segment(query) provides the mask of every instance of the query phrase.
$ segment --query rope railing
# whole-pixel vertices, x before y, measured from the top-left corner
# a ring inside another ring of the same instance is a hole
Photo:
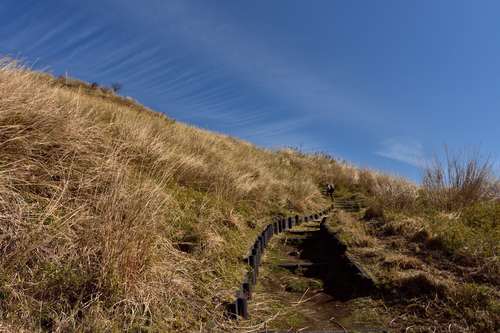
[[[334,208],[333,204],[324,210],[312,215],[300,217],[296,215],[293,217],[283,218],[275,222],[269,223],[257,237],[249,251],[249,254],[246,259],[249,269],[246,273],[242,283],[235,296],[235,300],[228,305],[228,313],[230,317],[235,319],[239,317],[246,319],[249,317],[248,310],[248,302],[252,297],[252,292],[257,282],[262,256],[269,242],[273,236],[286,231],[305,222],[317,220],[332,211]]]

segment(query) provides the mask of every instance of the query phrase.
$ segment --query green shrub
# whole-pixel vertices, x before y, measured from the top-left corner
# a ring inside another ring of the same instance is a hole
[[[500,202],[496,201],[479,202],[467,208],[463,211],[461,218],[464,223],[470,227],[479,228],[486,230],[492,230],[497,229],[500,225]]]

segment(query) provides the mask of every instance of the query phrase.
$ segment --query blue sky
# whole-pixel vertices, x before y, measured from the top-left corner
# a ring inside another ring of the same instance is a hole
[[[304,1],[282,0],[269,1],[107,0],[67,1],[1,0],[0,8],[0,53],[22,59],[33,67],[108,85],[113,82],[123,83],[122,94],[132,96],[141,102],[178,120],[245,139],[265,147],[293,146],[308,151],[323,151],[360,165],[400,174],[418,180],[421,167],[445,144],[455,149],[476,148],[497,158],[499,152],[500,92],[500,1],[425,0],[343,1],[327,0]]]

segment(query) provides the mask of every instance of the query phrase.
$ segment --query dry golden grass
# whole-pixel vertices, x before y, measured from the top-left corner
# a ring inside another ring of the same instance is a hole
[[[402,330],[447,332],[449,328],[457,332],[495,332],[500,324],[500,298],[498,248],[498,242],[492,243],[497,238],[498,228],[489,229],[487,234],[482,234],[476,229],[474,234],[465,233],[459,216],[445,216],[437,223],[430,218],[416,217],[389,214],[387,218],[367,220],[361,218],[365,213],[351,214],[339,211],[330,222],[332,228],[338,232],[341,239],[345,242],[352,257],[356,258],[375,279],[378,286],[378,294],[386,303],[388,312],[394,317],[389,326],[398,330]],[[459,238],[461,243],[456,248],[447,243],[450,237]],[[472,216],[478,217],[475,211]]]
[[[223,318],[223,302],[231,296],[244,271],[241,259],[260,227],[274,214],[318,209],[327,203],[320,191],[322,184],[333,182],[351,186],[356,182],[355,169],[323,155],[305,155],[293,150],[272,151],[261,149],[245,142],[178,123],[126,99],[75,80],[53,78],[46,74],[32,72],[6,60],[0,66],[0,261],[0,323],[5,330],[112,331],[147,329],[164,331],[227,330],[234,325]],[[188,252],[181,251],[181,244],[189,244]]]
[[[496,188],[496,180],[493,173],[493,163],[488,159],[481,158],[479,153],[470,154],[466,155],[457,153],[451,153],[445,146],[445,161],[443,162],[436,158],[433,165],[426,168],[423,179],[424,197],[428,204],[450,211],[461,209],[475,203],[497,197],[499,193]]]
[[[230,300],[245,270],[241,260],[255,236],[272,215],[317,210],[328,203],[320,192],[325,183],[335,183],[341,193],[361,192],[371,202],[387,209],[390,217],[396,212],[414,212],[418,206],[419,188],[407,181],[368,170],[361,170],[322,154],[307,155],[291,149],[269,151],[233,138],[178,123],[135,102],[80,81],[32,72],[6,60],[0,63],[0,268],[0,331],[234,331],[240,323],[227,321],[223,316],[224,300]],[[405,253],[388,255],[387,246],[399,249],[420,236],[424,243],[443,244],[449,249],[454,243],[468,256],[488,266],[478,273],[489,278],[499,273],[491,268],[498,267],[497,251],[491,244],[496,238],[480,238],[473,244],[452,238],[440,224],[424,218],[393,218],[374,229],[345,215],[339,220],[346,222],[342,227],[357,255],[370,261],[381,276],[393,277],[392,281],[423,282],[422,273],[431,281],[447,281],[440,271]],[[471,300],[485,292],[453,282],[447,295],[466,295]],[[492,235],[491,215],[485,214],[484,234]],[[377,234],[398,235],[393,246]],[[470,301],[469,307],[478,305],[481,300]],[[449,217],[449,226],[457,217]]]

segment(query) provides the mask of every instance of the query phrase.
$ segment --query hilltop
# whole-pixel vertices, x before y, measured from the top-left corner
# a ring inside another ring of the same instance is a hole
[[[494,331],[499,325],[499,282],[500,203],[487,197],[444,209],[433,197],[436,193],[400,178],[358,168],[324,154],[306,154],[293,149],[270,150],[257,147],[247,142],[177,122],[130,99],[119,96],[108,89],[69,78],[34,72],[5,60],[0,67],[0,236],[0,329],[7,331],[232,331],[251,324],[228,320],[224,315],[224,303],[232,297],[246,267],[242,259],[256,235],[274,217],[320,210],[330,203],[322,192],[325,184],[336,183],[340,196],[361,196],[369,208],[355,215],[339,212],[329,220],[362,263],[372,267],[392,316],[398,314],[397,327],[456,327],[458,331]],[[415,301],[408,304],[387,295],[404,292]],[[256,325],[267,318],[259,317],[250,321]]]

